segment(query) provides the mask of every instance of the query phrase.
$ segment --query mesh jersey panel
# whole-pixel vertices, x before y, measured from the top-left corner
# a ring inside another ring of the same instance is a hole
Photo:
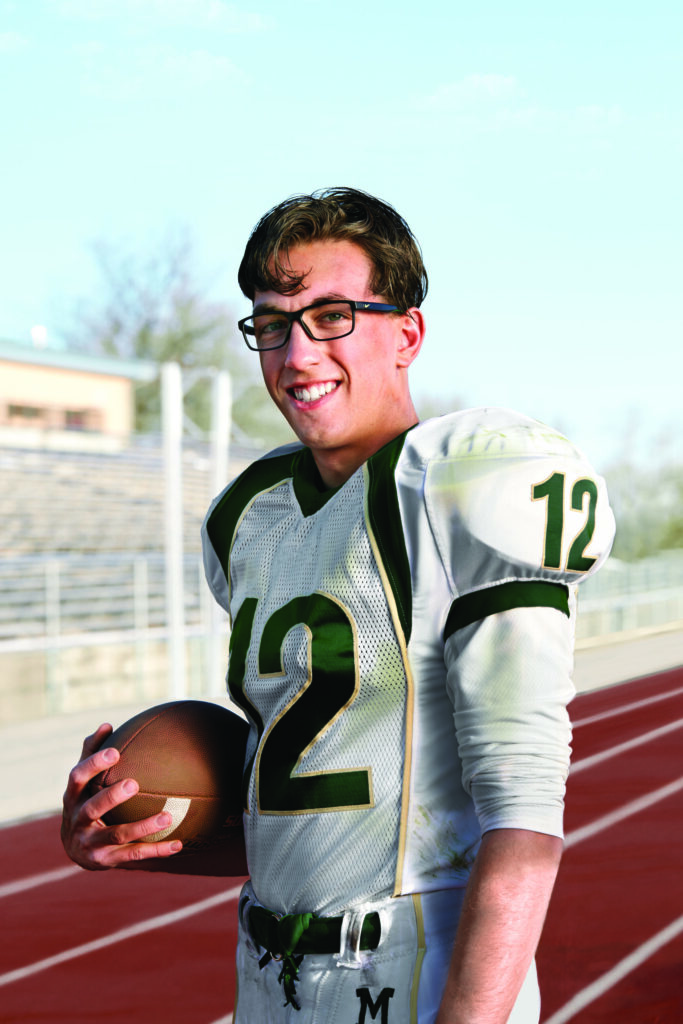
[[[240,523],[230,557],[233,610],[247,598],[258,598],[243,690],[265,723],[291,722],[291,747],[302,756],[294,772],[305,773],[363,769],[368,770],[373,808],[263,813],[258,811],[256,787],[263,788],[263,759],[256,763],[249,791],[249,814],[246,820],[250,866],[258,899],[272,909],[290,912],[311,909],[333,912],[348,904],[350,892],[355,901],[394,889],[401,803],[407,686],[406,672],[385,593],[370,542],[364,516],[364,475],[360,472],[315,515],[303,517],[289,481],[257,497]],[[327,686],[326,676],[311,666],[312,635],[305,625],[294,625],[282,642],[283,676],[262,678],[258,667],[259,639],[270,617],[297,597],[316,594],[311,608],[331,600],[340,606],[355,635],[357,654],[352,696],[324,728],[310,718],[299,721],[295,711],[296,699],[306,687]],[[266,723],[265,745],[270,742]]]

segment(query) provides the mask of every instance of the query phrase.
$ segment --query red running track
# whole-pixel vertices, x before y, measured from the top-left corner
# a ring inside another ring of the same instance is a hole
[[[578,697],[571,708],[575,725],[573,766],[568,785],[566,822],[567,846],[538,954],[545,1024],[679,1024],[683,1019],[683,900],[680,863],[683,846],[683,668]],[[228,1021],[234,997],[235,896],[240,880],[109,872],[85,873],[69,863],[59,844],[57,818],[53,816],[0,830],[0,910],[3,922],[0,967],[0,1022],[90,1024],[94,1021],[139,1024],[162,1019],[167,1024],[211,1024]]]
[[[683,726],[683,669],[679,669],[578,697],[571,707],[574,724],[573,763],[568,783],[565,821],[567,844],[539,950],[538,964],[543,1000],[542,1020],[550,1024],[679,1024],[683,1019],[683,884],[681,878],[681,851],[683,847],[683,756],[680,737]]]

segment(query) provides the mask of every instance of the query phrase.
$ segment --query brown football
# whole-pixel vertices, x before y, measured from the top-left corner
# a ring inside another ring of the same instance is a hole
[[[105,744],[118,748],[120,760],[93,780],[93,790],[97,791],[126,778],[134,778],[140,787],[138,793],[106,814],[104,820],[111,825],[137,821],[165,810],[172,815],[173,823],[161,831],[146,837],[145,841],[152,842],[164,839],[180,839],[188,852],[231,841],[242,831],[242,808],[241,793],[248,726],[244,719],[220,705],[198,700],[180,700],[159,705],[139,713],[114,731]]]

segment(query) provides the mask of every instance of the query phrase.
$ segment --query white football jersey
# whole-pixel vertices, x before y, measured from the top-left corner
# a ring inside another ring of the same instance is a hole
[[[598,569],[609,553],[615,528],[604,485],[578,450],[551,428],[504,409],[475,409],[423,422],[383,447],[340,488],[325,490],[309,450],[298,444],[279,449],[250,466],[214,501],[203,527],[205,563],[210,588],[232,621],[227,687],[251,724],[244,780],[245,831],[252,884],[259,902],[277,912],[334,914],[371,898],[464,886],[482,833],[492,828],[514,827],[561,835],[564,785],[568,768],[570,731],[566,707],[574,692],[571,682],[575,584]]]

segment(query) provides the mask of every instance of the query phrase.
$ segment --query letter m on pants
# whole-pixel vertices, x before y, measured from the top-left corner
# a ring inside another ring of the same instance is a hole
[[[368,988],[364,987],[356,990],[357,995],[361,1001],[360,1013],[357,1024],[366,1024],[366,1011],[369,1010],[371,1019],[376,1020],[381,1012],[379,1019],[380,1024],[389,1024],[389,1000],[394,994],[394,988],[384,988],[381,992],[376,1001],[373,1001]]]

